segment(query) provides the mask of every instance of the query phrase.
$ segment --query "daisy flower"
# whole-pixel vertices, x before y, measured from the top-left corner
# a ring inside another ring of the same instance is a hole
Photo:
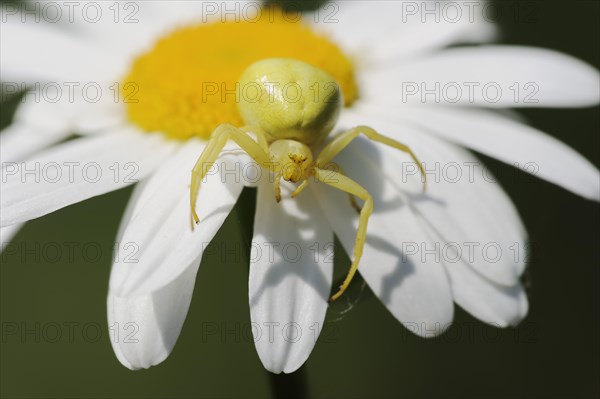
[[[527,314],[528,304],[520,279],[526,265],[523,256],[508,256],[512,247],[524,248],[528,236],[510,199],[468,149],[472,149],[523,169],[588,199],[600,200],[599,170],[566,145],[498,109],[520,107],[584,107],[599,103],[599,74],[594,68],[569,56],[545,49],[497,45],[461,46],[491,41],[496,33],[477,8],[461,10],[464,17],[424,22],[414,2],[330,2],[314,13],[288,14],[250,2],[227,2],[227,11],[214,2],[138,2],[130,11],[83,1],[82,8],[105,7],[99,12],[60,25],[47,19],[25,24],[18,6],[3,6],[0,65],[5,88],[32,88],[39,101],[27,94],[19,106],[12,122],[1,134],[2,185],[0,238],[7,243],[22,224],[66,206],[136,183],[116,241],[137,244],[136,263],[114,262],[107,301],[109,325],[134,323],[138,332],[136,342],[112,342],[120,363],[132,369],[147,368],[164,361],[175,345],[190,305],[196,275],[203,252],[235,204],[248,179],[224,178],[226,171],[250,165],[252,160],[233,146],[218,159],[223,173],[207,176],[195,205],[202,223],[190,229],[190,172],[215,127],[223,123],[242,126],[235,98],[235,85],[242,72],[255,61],[273,57],[297,59],[327,72],[337,81],[346,101],[334,132],[365,124],[409,146],[419,158],[428,178],[428,190],[423,194],[418,170],[407,155],[359,138],[334,159],[345,173],[372,193],[374,203],[359,273],[395,318],[414,333],[426,337],[440,334],[453,320],[454,302],[482,321],[501,327],[517,324]],[[249,305],[256,348],[263,365],[274,373],[294,371],[304,363],[315,345],[314,334],[323,323],[332,289],[333,270],[328,245],[336,234],[348,254],[353,252],[358,216],[346,195],[322,184],[311,184],[298,198],[290,198],[290,184],[284,184],[281,203],[276,202],[271,181],[259,179],[249,282]]]

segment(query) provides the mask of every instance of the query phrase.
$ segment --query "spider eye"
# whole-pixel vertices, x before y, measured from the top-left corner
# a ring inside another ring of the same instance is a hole
[[[342,105],[342,95],[336,80],[324,71],[306,63],[292,59],[274,58],[256,62],[247,68],[242,75],[239,84],[239,110],[245,124],[260,127],[271,140],[284,139],[297,140],[306,144],[311,144],[325,138],[335,125]]]
[[[289,152],[288,156],[290,160],[297,164],[302,164],[306,162],[307,158],[306,156],[300,154],[290,153]]]

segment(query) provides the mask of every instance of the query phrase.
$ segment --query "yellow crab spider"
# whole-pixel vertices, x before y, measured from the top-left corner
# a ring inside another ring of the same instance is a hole
[[[239,82],[239,112],[247,127],[237,128],[229,124],[222,124],[216,128],[192,171],[190,198],[192,221],[198,224],[199,218],[195,210],[196,201],[202,180],[228,141],[232,140],[261,166],[274,172],[275,178],[274,186],[277,202],[281,200],[280,179],[300,184],[291,195],[295,197],[307,187],[309,177],[343,191],[364,201],[359,213],[359,222],[356,236],[352,263],[345,280],[330,300],[335,300],[341,296],[349,285],[358,268],[364,246],[368,221],[373,209],[373,200],[369,192],[341,172],[326,168],[333,158],[362,133],[371,140],[382,143],[409,154],[419,167],[424,178],[425,174],[421,164],[408,146],[380,134],[366,126],[359,126],[338,135],[314,158],[310,146],[323,141],[335,126],[342,106],[342,95],[336,82],[329,74],[308,64],[292,59],[273,58],[255,62],[244,71]],[[256,135],[256,141],[249,135],[250,131]]]

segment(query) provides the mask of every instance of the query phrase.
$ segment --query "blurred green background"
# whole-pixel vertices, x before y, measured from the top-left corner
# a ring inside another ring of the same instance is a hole
[[[51,243],[86,243],[104,250],[98,258],[90,248],[87,261],[79,250],[72,261],[54,263],[29,255],[24,262],[19,255],[3,256],[0,271],[0,320],[5,334],[0,341],[0,393],[3,398],[45,397],[64,398],[111,397],[127,398],[266,397],[449,398],[598,397],[600,393],[599,206],[483,156],[518,207],[534,245],[532,260],[524,278],[530,301],[530,312],[520,327],[501,330],[489,327],[457,308],[455,323],[445,335],[433,340],[420,339],[405,330],[366,289],[357,305],[340,319],[343,303],[330,310],[325,330],[304,368],[290,376],[268,374],[262,367],[248,335],[206,336],[207,323],[220,329],[235,330],[249,323],[247,283],[248,269],[248,239],[251,235],[255,191],[247,189],[215,240],[216,245],[239,246],[242,254],[224,259],[219,253],[206,254],[199,271],[193,300],[183,331],[171,356],[162,364],[145,371],[132,372],[119,364],[111,348],[104,310],[114,237],[131,188],[88,200],[29,223],[12,241],[27,248],[46,247]],[[502,17],[503,42],[554,48],[599,66],[599,3],[595,1],[525,2],[534,8],[535,21],[525,22]],[[600,162],[599,108],[572,110],[522,110],[528,122],[572,146],[598,166]],[[33,333],[21,342],[20,329],[35,329],[37,324],[48,333],[37,341]],[[2,103],[1,127],[10,123],[15,104]],[[336,254],[337,276],[341,276],[348,257]],[[54,323],[61,326],[63,336],[52,343]],[[18,335],[5,335],[13,326],[19,329]],[[67,335],[69,324],[73,326],[72,341]]]

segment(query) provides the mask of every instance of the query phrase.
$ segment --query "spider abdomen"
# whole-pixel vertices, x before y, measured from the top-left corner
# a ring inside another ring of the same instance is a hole
[[[337,121],[342,104],[342,95],[336,80],[325,72],[309,64],[297,60],[281,58],[274,58],[259,61],[249,66],[241,76],[239,88],[240,94],[239,111],[246,125],[258,127],[262,129],[270,142],[280,139],[291,139],[310,145],[323,139],[330,133]]]

